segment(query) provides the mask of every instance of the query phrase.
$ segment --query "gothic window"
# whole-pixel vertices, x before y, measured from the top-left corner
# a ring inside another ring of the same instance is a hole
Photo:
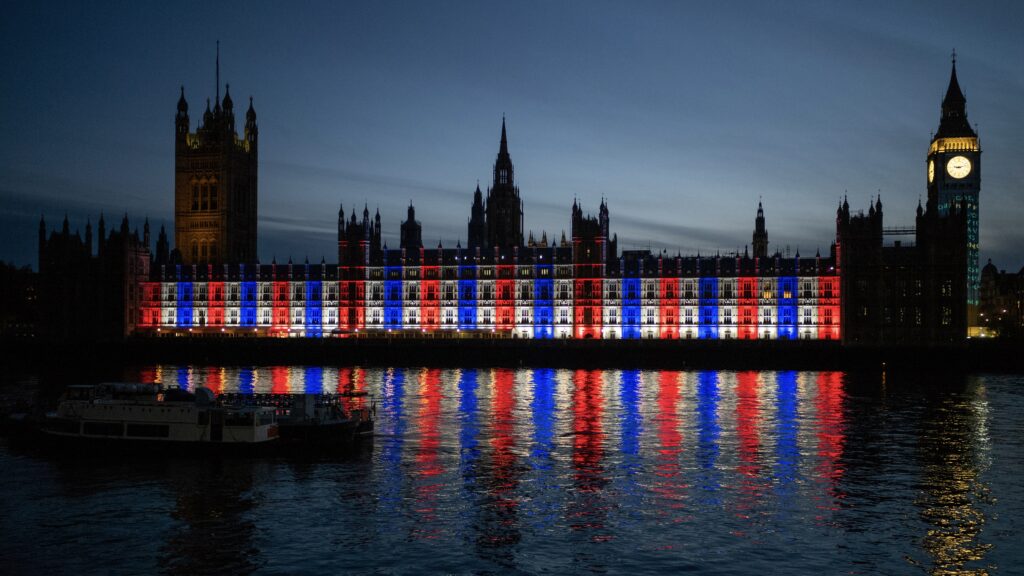
[[[218,210],[218,191],[217,184],[213,183],[210,187],[210,191],[209,208],[212,210]]]
[[[198,245],[196,241],[192,241],[191,246],[192,258],[194,261],[199,259],[199,251]]]
[[[199,199],[200,191],[199,184],[193,181],[192,186],[192,210],[196,212],[199,208]]]
[[[217,246],[215,243],[211,243],[209,247],[209,251],[210,257],[211,260],[215,260],[217,257]]]
[[[204,183],[201,188],[200,201],[200,210],[207,210],[209,206],[209,184]]]
[[[500,184],[507,184],[507,170],[502,168],[499,172],[499,180]]]

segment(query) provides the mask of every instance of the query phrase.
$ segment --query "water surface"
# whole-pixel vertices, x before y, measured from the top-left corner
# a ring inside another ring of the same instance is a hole
[[[317,459],[106,458],[96,454],[64,459],[0,443],[0,562],[5,573],[506,573],[655,573],[685,571],[721,574],[795,573],[930,574],[1015,573],[1024,560],[1019,540],[1024,500],[1024,377],[985,375],[928,380],[822,372],[635,371],[370,369],[327,367],[153,366],[128,370],[122,377],[185,387],[207,386],[218,392],[265,393],[367,391],[371,396],[350,401],[377,405],[377,435],[367,448],[343,456]],[[51,387],[30,376],[9,377],[2,390],[9,396],[34,388],[52,396]]]

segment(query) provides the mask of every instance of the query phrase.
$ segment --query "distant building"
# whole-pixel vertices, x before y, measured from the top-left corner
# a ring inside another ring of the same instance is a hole
[[[38,244],[39,248],[38,291],[39,335],[49,339],[117,339],[133,334],[140,322],[141,287],[150,274],[150,232],[148,220],[144,224],[142,238],[137,229],[130,232],[127,214],[122,220],[120,227],[107,232],[102,214],[98,223],[95,253],[93,249],[92,226],[87,222],[84,238],[76,231],[72,233],[66,216],[60,231],[48,232],[45,220],[40,220]],[[161,239],[166,246],[166,236],[161,228]]]
[[[990,259],[981,272],[979,308],[980,337],[1000,337],[1019,338],[1024,337],[1024,267],[1016,273],[998,270]]]
[[[0,261],[0,337],[5,338],[24,339],[36,337],[38,326],[38,275],[27,266],[20,268]]]

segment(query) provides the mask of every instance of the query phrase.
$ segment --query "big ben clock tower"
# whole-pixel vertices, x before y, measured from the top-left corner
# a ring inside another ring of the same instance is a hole
[[[952,71],[946,94],[942,102],[940,124],[930,144],[926,163],[929,206],[937,208],[939,216],[947,215],[952,207],[965,203],[967,212],[967,313],[968,335],[975,335],[978,329],[977,311],[979,298],[980,274],[978,263],[979,231],[979,199],[981,176],[981,149],[977,134],[967,121],[966,101],[958,82],[956,70],[956,56],[954,51],[952,62]]]

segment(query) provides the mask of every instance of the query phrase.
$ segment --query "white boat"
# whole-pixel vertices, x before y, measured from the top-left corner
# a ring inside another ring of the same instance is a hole
[[[212,391],[199,386],[194,393],[177,388],[166,389],[154,384],[122,383],[106,383],[90,386],[69,386],[55,412],[47,414],[40,427],[41,432],[54,439],[92,441],[125,446],[144,445],[231,445],[238,446],[274,443],[279,439],[274,409],[255,406],[225,406],[217,401]]]

